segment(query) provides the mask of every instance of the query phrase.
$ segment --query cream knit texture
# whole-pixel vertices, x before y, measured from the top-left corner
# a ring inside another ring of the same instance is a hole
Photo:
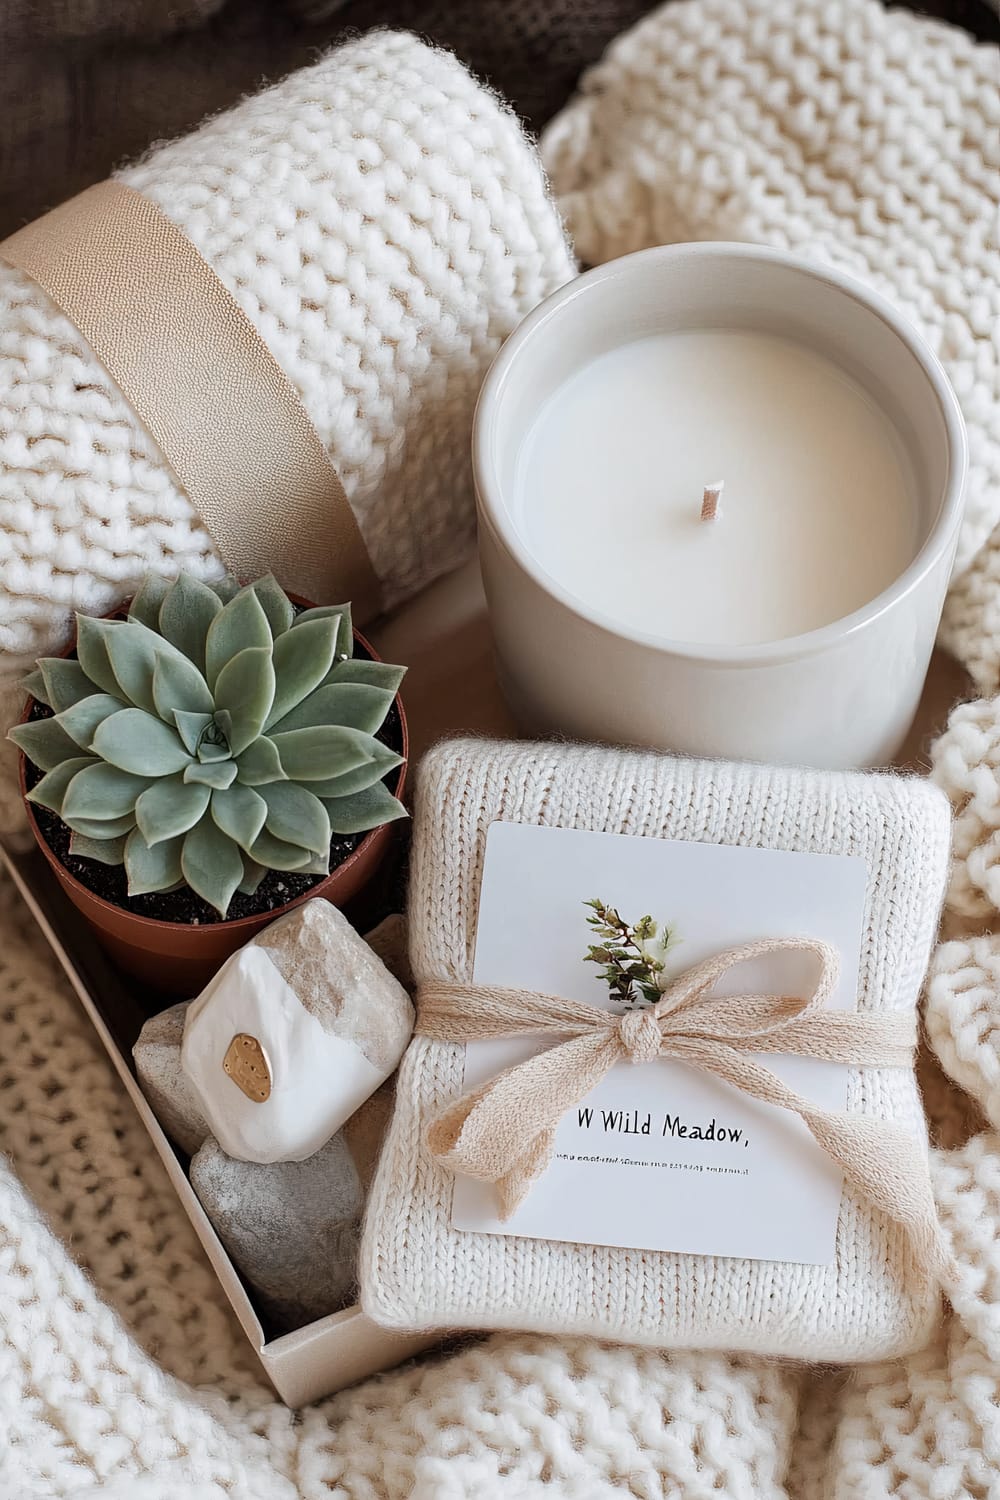
[[[1000,697],[958,704],[949,716],[947,727],[931,747],[933,778],[951,800],[955,814],[951,869],[947,898],[949,908],[961,918],[980,921],[991,917],[1000,907]]]
[[[942,1219],[963,1269],[960,1314],[951,1316],[924,1352],[830,1379],[757,1358],[610,1347],[592,1340],[509,1334],[374,1379],[291,1417],[266,1386],[145,1132],[94,1033],[21,901],[0,876],[0,1480],[0,1500],[339,1500],[716,1500],[995,1500],[1000,1470],[1000,1360],[983,1343],[1000,1319],[1000,1218],[994,1185],[1000,1142],[992,1132],[967,1141],[969,1104],[924,1069],[928,1111],[950,1150],[932,1152],[932,1178]],[[972,1071],[969,1086],[986,1100],[990,1083]]]
[[[572,276],[573,262],[536,155],[512,114],[454,59],[406,34],[375,31],[119,173],[122,181],[152,199],[189,236],[246,313],[293,384],[342,479],[389,607],[463,559],[475,538],[469,445],[473,407],[485,370],[505,337],[537,302]],[[212,541],[154,445],[74,327],[27,277],[0,263],[0,734],[21,705],[17,682],[37,655],[60,649],[70,634],[72,610],[104,613],[132,592],[146,570],[211,577],[222,571]],[[17,814],[7,751],[0,803],[0,827],[10,827]]]
[[[928,1037],[947,1075],[978,1098],[984,1113],[995,1129],[1000,1132],[1000,936],[987,934],[943,943],[934,954],[927,991],[925,1021]]]
[[[968,425],[970,454],[965,517],[943,637],[986,687],[1000,685],[1000,457],[1000,59],[994,46],[977,44],[957,29],[865,0],[671,0],[613,43],[542,137],[543,156],[581,260],[594,264],[650,245],[688,240],[736,240],[779,246],[851,273],[881,292],[907,316],[941,359],[952,381]]]
[[[563,1334],[594,1334],[638,1344],[741,1351],[839,1362],[901,1354],[924,1345],[938,1316],[939,1296],[913,1266],[904,1234],[845,1189],[834,1264],[828,1267],[671,1254],[458,1232],[450,1226],[452,1178],[431,1156],[424,1139],[427,1123],[462,1092],[464,1048],[416,1038],[398,1072],[396,1108],[368,1202],[359,1274],[364,1308],[377,1321],[396,1328],[449,1327],[525,1328]],[[591,829],[632,835],[860,856],[867,869],[866,923],[860,961],[859,1010],[877,1012],[914,1007],[936,930],[947,867],[949,820],[946,801],[927,781],[710,763],[585,746],[453,741],[426,756],[419,773],[410,892],[411,958],[416,981],[471,981],[486,831],[496,821]],[[926,1129],[915,1077],[906,1071],[869,1068],[849,1072],[848,1109],[901,1124],[926,1143]]]

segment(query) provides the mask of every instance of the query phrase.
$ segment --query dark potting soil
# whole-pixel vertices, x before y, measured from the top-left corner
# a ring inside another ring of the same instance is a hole
[[[210,924],[254,916],[278,909],[313,888],[327,877],[300,875],[293,872],[268,871],[252,897],[238,892],[233,897],[225,920],[186,885],[172,891],[129,897],[124,868],[70,855],[70,831],[54,812],[35,805],[31,809],[42,837],[69,873],[94,894],[126,911],[151,919],[189,925]],[[402,754],[402,729],[398,706],[395,701],[375,738],[392,749]],[[358,846],[366,834],[335,836],[331,839],[330,872],[334,871]],[[25,758],[26,784],[29,790],[40,780],[43,773]],[[52,717],[50,708],[35,701],[28,719],[33,720]],[[401,768],[394,769],[383,779],[390,790],[395,791]],[[370,659],[370,654],[356,641],[354,655]]]

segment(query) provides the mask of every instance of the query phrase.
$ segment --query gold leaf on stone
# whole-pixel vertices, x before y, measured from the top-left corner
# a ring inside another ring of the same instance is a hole
[[[226,1073],[248,1098],[254,1102],[263,1103],[269,1098],[272,1082],[269,1064],[263,1048],[257,1038],[246,1033],[237,1033],[231,1040],[223,1060],[223,1068]]]

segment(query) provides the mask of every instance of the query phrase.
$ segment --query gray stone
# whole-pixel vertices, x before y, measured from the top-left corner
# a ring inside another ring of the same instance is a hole
[[[193,1155],[209,1135],[210,1130],[181,1064],[181,1047],[188,1002],[182,1002],[154,1016],[145,1022],[133,1050],[133,1057],[141,1088],[160,1124],[169,1137],[189,1155]]]
[[[234,1264],[258,1294],[262,1306],[283,1329],[297,1328],[338,1310],[351,1300],[354,1289],[362,1192],[357,1170],[342,1134],[338,1134],[305,1161],[262,1164],[229,1158],[213,1138],[206,1140],[191,1162],[190,1181]]]

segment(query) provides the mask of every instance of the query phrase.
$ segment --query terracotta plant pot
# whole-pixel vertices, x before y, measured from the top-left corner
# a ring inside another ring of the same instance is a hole
[[[271,922],[304,901],[322,896],[341,909],[358,899],[374,879],[394,839],[397,830],[392,822],[369,831],[357,846],[329,875],[284,905],[238,919],[200,924],[155,920],[127,910],[93,893],[64,866],[41,832],[32,803],[24,803],[34,838],[67,896],[91,926],[98,941],[122,970],[152,989],[192,997],[201,990],[226,959]],[[402,762],[397,771],[393,795],[402,798],[407,767],[408,733],[402,702],[398,694],[395,701],[400,721]],[[26,757],[19,752],[19,773],[22,796],[27,794]],[[364,637],[356,630],[353,636],[372,660],[381,659]],[[21,722],[29,718],[34,700],[29,699]],[[70,646],[64,654],[69,656],[76,647]],[[306,603],[289,594],[295,603]]]

